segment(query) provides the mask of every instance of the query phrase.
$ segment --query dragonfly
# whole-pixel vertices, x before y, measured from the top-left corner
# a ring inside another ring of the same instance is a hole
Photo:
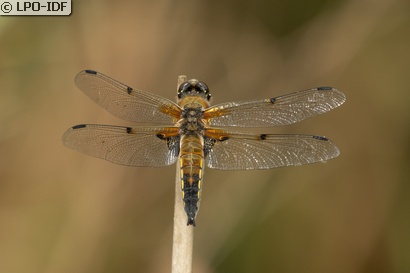
[[[324,162],[339,155],[339,149],[333,142],[324,136],[301,134],[264,134],[233,130],[232,127],[241,128],[271,127],[292,124],[329,111],[343,104],[347,98],[341,91],[330,87],[319,87],[300,91],[281,96],[264,99],[228,102],[211,106],[211,95],[208,87],[204,82],[194,79],[183,82],[178,88],[176,102],[152,93],[132,88],[101,73],[91,70],[85,70],[76,75],[75,82],[78,88],[99,105],[115,116],[128,121],[135,122],[136,126],[131,127],[93,124],[81,124],[73,126],[64,133],[62,141],[65,146],[88,155],[126,166],[149,167],[164,167],[178,162],[180,167],[179,171],[184,209],[187,215],[187,225],[195,225],[200,202],[204,170],[204,165],[211,169],[228,170],[253,170],[268,169],[286,166],[295,166],[317,162]]]

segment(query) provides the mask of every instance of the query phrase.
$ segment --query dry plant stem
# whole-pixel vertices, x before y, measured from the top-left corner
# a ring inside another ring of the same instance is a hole
[[[172,264],[172,273],[192,273],[193,242],[193,234],[194,230],[193,226],[187,226],[187,217],[184,208],[181,192],[180,165],[178,160],[176,165],[175,198],[174,216],[173,237]],[[178,88],[181,83],[187,80],[187,78],[184,74],[178,77]]]

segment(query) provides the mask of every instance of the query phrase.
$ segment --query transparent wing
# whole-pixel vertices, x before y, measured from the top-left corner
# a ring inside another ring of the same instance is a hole
[[[134,89],[98,72],[90,70],[86,70],[79,73],[75,78],[75,82],[79,89],[82,91],[94,101],[112,114],[122,119],[139,123],[143,123],[147,122],[159,124],[173,124],[180,115],[180,109],[178,105],[167,99],[157,95],[140,90]]]
[[[213,130],[212,137],[215,137],[209,150],[207,159],[207,164],[209,168],[225,170],[242,170],[265,169],[287,166],[294,166],[318,162],[322,162],[337,157],[340,153],[336,145],[328,139],[324,137],[309,135],[287,135],[235,133],[226,131],[222,131]]]
[[[343,104],[346,99],[344,94],[336,89],[329,87],[320,87],[312,89],[305,90],[274,98],[259,100],[239,102],[230,102],[216,105],[205,110],[203,118],[208,119],[210,126],[229,126],[252,127],[259,127],[285,125],[294,123],[329,111]]]
[[[61,140],[65,146],[88,155],[99,158],[122,165],[133,166],[142,166],[159,167],[173,164],[177,159],[179,152],[179,139],[177,127],[125,127],[105,125],[76,125],[65,132]]]

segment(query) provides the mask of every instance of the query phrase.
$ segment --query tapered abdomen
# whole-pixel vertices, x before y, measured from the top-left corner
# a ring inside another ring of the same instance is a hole
[[[180,159],[180,166],[181,186],[184,205],[188,218],[187,225],[195,225],[195,218],[198,211],[201,191],[201,185],[203,174],[203,163],[204,159],[203,142],[203,137],[196,134],[181,136]]]

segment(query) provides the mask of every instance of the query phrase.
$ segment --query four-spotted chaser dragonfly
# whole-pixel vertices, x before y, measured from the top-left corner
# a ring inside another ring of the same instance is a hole
[[[339,151],[335,144],[325,137],[316,135],[262,134],[234,131],[226,127],[266,127],[291,124],[326,112],[343,104],[346,96],[336,89],[329,87],[322,87],[305,90],[282,96],[265,99],[224,103],[210,106],[211,95],[206,84],[194,79],[184,82],[179,86],[176,103],[157,95],[129,87],[96,71],[86,70],[79,73],[75,79],[76,85],[89,97],[112,114],[122,119],[138,123],[150,123],[144,126],[126,127],[106,125],[86,124],[77,125],[69,129],[63,136],[62,141],[68,147],[89,155],[127,166],[141,166],[158,167],[170,165],[179,160],[182,195],[185,210],[188,218],[187,225],[195,225],[195,220],[199,205],[204,169],[204,165],[214,169],[227,170],[245,170],[268,169],[278,167],[299,165],[329,160],[339,155]]]

